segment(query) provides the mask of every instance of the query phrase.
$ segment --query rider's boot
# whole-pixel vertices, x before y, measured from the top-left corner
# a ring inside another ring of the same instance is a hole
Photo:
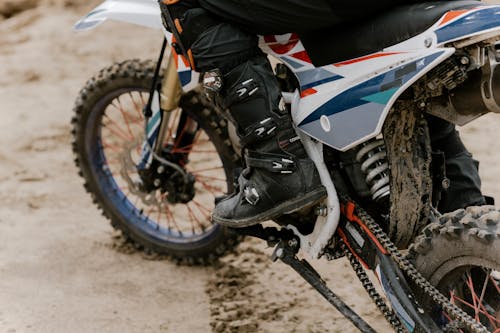
[[[224,76],[224,88],[221,92],[222,104],[230,110],[230,115],[238,127],[238,136],[243,149],[245,167],[238,180],[239,185],[235,193],[219,202],[213,211],[212,218],[213,222],[235,228],[248,226],[272,219],[280,215],[293,212],[317,203],[327,194],[320,182],[318,173],[313,163],[308,157],[303,146],[292,125],[290,117],[282,99],[280,90],[269,63],[264,56],[258,56],[240,65]]]
[[[445,162],[446,176],[450,181],[450,185],[443,193],[437,209],[442,213],[450,212],[457,209],[486,204],[486,200],[481,191],[481,182],[478,170],[478,161],[474,160],[470,152],[468,152],[453,124],[439,118],[427,114],[431,139],[431,144],[434,151],[442,151],[445,156]]]

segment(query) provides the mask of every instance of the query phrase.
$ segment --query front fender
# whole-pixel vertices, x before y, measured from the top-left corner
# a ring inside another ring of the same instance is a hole
[[[80,31],[89,30],[94,28],[108,19],[118,21],[135,24],[141,26],[161,30],[163,27],[161,19],[161,12],[157,0],[107,0],[78,21],[74,26],[75,30]]]

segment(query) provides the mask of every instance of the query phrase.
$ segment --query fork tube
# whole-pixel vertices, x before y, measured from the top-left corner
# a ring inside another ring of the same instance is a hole
[[[178,106],[182,93],[180,82],[174,57],[173,52],[169,53],[167,65],[164,75],[164,79],[162,83],[161,98],[161,109],[167,112],[174,111]]]
[[[162,112],[163,111],[160,129],[156,143],[155,152],[160,153],[163,148],[163,144],[168,131],[170,117],[172,112],[178,109],[179,102],[182,94],[182,90],[179,79],[173,53],[171,51],[168,57],[167,66],[164,73],[164,77],[161,88],[160,103]],[[175,124],[170,125],[175,127]]]

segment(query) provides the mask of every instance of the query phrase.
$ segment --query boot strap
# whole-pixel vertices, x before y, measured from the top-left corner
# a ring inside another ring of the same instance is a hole
[[[273,118],[269,117],[259,122],[254,124],[248,128],[247,127],[246,133],[240,136],[240,144],[244,147],[248,145],[253,143],[258,142],[270,136],[274,135],[275,130],[277,129],[277,125]]]
[[[271,172],[284,174],[289,173],[293,173],[296,169],[296,163],[294,159],[286,155],[267,153],[258,152],[254,151],[247,151],[245,157],[247,167],[254,168],[264,169]]]

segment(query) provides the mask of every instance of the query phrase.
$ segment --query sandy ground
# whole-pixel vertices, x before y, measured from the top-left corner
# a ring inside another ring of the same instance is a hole
[[[270,250],[257,241],[245,241],[236,253],[225,257],[217,267],[204,268],[180,267],[170,262],[153,260],[124,246],[103,217],[98,212],[83,189],[72,160],[69,123],[73,101],[83,82],[101,68],[121,59],[156,57],[162,37],[153,31],[116,23],[107,23],[94,32],[77,34],[72,31],[72,24],[92,6],[74,6],[74,1],[65,0],[29,10],[0,22],[0,188],[0,332],[253,332],[355,332],[354,328],[284,265],[269,261]],[[485,193],[500,197],[500,190],[497,186],[500,161],[499,115],[491,115],[474,122],[463,131],[465,140],[475,156],[480,160]],[[329,263],[323,261],[314,263],[334,288],[380,332],[389,331],[382,317],[372,305],[344,261]],[[2,0],[1,8],[9,3]]]

